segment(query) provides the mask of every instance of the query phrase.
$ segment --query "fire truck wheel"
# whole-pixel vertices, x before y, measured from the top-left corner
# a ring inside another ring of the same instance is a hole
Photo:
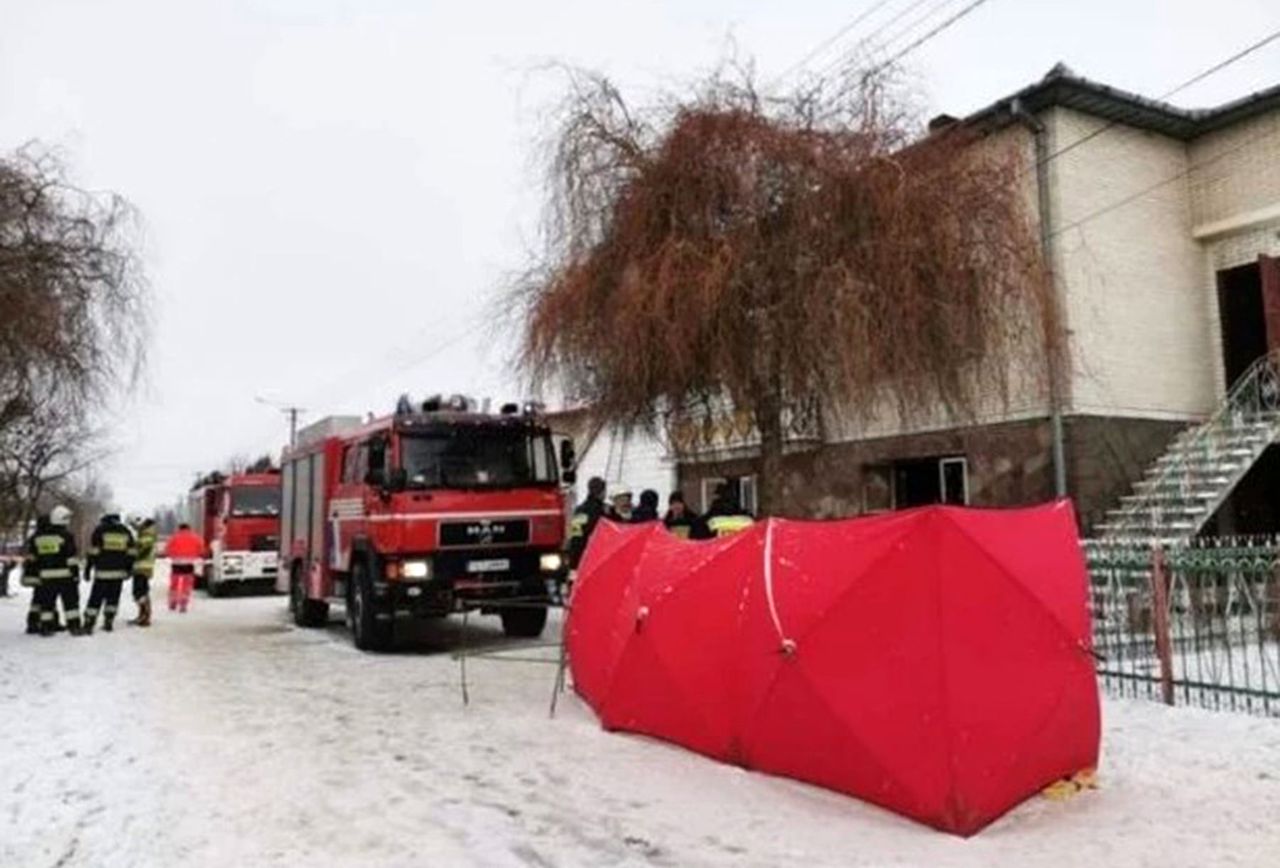
[[[513,608],[502,611],[501,616],[504,633],[509,637],[528,638],[536,638],[542,634],[547,621],[548,614],[545,606],[533,606],[524,608]]]
[[[224,584],[209,580],[206,585],[206,592],[209,597],[216,598],[224,596],[227,590]]]
[[[327,602],[308,599],[305,595],[303,586],[301,568],[298,564],[291,570],[290,587],[290,608],[295,624],[300,627],[321,627],[327,625],[329,614],[329,606]]]
[[[392,634],[390,622],[379,621],[376,616],[369,570],[363,561],[355,561],[352,565],[347,617],[355,645],[359,650],[374,651],[386,650],[391,646]]]

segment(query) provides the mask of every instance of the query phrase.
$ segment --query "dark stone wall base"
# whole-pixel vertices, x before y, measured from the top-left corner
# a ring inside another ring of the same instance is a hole
[[[894,462],[919,458],[963,456],[967,463],[970,506],[1024,506],[1050,500],[1054,496],[1051,426],[1047,418],[826,445],[784,458],[783,515],[806,518],[837,518],[873,512],[888,505],[885,469]],[[1126,493],[1186,423],[1115,417],[1076,417],[1064,418],[1064,444],[1067,457],[1068,487],[1086,532]],[[713,463],[680,463],[678,478],[691,503],[698,507],[702,479],[753,474],[755,461],[740,459]]]

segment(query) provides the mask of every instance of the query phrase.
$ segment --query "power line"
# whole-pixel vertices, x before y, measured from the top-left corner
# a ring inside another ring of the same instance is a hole
[[[472,337],[483,329],[489,323],[480,319],[469,328],[459,333],[444,343],[433,346],[427,353],[409,360],[392,371],[389,377],[393,377],[408,370],[423,364],[443,352],[452,348],[464,340]]]
[[[900,51],[892,56],[874,69],[873,74],[891,65],[922,46],[951,27],[989,1],[987,0],[973,0],[973,1]]]
[[[1280,39],[1280,28],[1218,63],[1188,79],[1171,90],[1156,97],[1156,101],[1164,101],[1221,71]],[[1092,132],[1049,154],[1034,165],[1038,168],[1063,155],[1097,138],[1120,124],[1120,120],[1112,120]]]
[[[399,354],[399,348],[392,348],[382,354],[381,358],[372,364],[354,368],[330,381],[325,385],[313,390],[312,394],[318,395],[323,392],[331,392],[347,382],[358,377],[363,380],[375,376],[382,367],[391,362],[393,355]],[[412,358],[407,362],[402,363],[393,370],[392,376],[424,363],[442,352],[455,346],[463,340],[473,336],[488,323],[484,320],[479,320],[443,343],[432,345],[426,353]],[[428,334],[434,329],[427,327],[418,330],[415,334],[415,338]],[[347,390],[339,393],[339,398],[349,395],[354,390]]]
[[[957,0],[938,0],[932,5],[925,9],[924,13],[911,20],[905,25],[884,38],[878,47],[881,51],[887,53],[890,47],[906,38],[923,26],[926,22],[936,17],[945,8],[957,2]],[[904,11],[911,11],[912,7]]]
[[[323,397],[329,404],[342,400],[351,395],[355,388],[332,394],[339,385],[359,375],[372,382],[377,369],[396,351],[392,348],[373,366],[366,365],[354,368],[309,393],[308,400],[314,403]],[[427,361],[477,333],[488,323],[480,319],[475,324],[442,343],[432,346],[426,353],[413,357],[393,369],[390,374],[379,376],[376,382],[385,382],[386,378],[395,376]],[[296,418],[306,412],[306,408],[266,400],[255,396],[255,401],[288,413],[291,409],[297,412],[297,416],[291,416],[291,427],[290,444],[296,443]],[[271,435],[264,428],[260,435],[256,432],[240,438],[240,442],[259,442]]]
[[[1280,29],[1277,29],[1262,39],[1254,43],[1221,62],[1207,69],[1183,83],[1173,90],[1159,98],[1165,99],[1191,86],[1232,65],[1280,38]]]
[[[882,33],[914,11],[930,2],[934,3],[920,18],[894,36],[892,40],[882,43],[881,48],[887,48],[895,40],[900,38],[933,16],[942,8],[956,0],[914,0],[883,22],[861,39],[856,42],[843,55],[836,58],[819,71],[819,76],[825,76],[847,61],[860,48],[871,45]]]
[[[1191,165],[1168,177],[1141,189],[1111,204],[1104,206],[1052,231],[1051,237],[1055,237],[1065,232],[1079,227],[1128,205],[1154,191],[1184,178],[1201,169],[1239,152],[1272,136],[1274,131],[1265,128],[1257,135],[1248,138],[1236,145],[1197,163]]]
[[[801,69],[855,29],[863,22],[893,0],[878,0],[830,36],[818,44],[798,60],[786,68],[773,79],[769,87],[776,86],[793,73]]]
[[[300,414],[306,412],[305,408],[294,405],[267,400],[259,396],[254,396],[255,402],[275,408],[284,414],[289,419],[290,435],[290,447],[295,446],[297,437],[297,423]]]

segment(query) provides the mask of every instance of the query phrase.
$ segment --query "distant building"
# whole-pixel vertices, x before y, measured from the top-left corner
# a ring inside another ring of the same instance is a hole
[[[985,133],[981,147],[1013,148],[1023,162],[1029,210],[1041,230],[1067,332],[1067,362],[1057,400],[1064,483],[1087,528],[1097,529],[1183,430],[1212,417],[1253,362],[1280,341],[1280,85],[1210,110],[1185,110],[1090,81],[1059,65],[1040,81],[964,119],[939,118],[934,126],[963,122]],[[832,423],[795,432],[784,481],[786,513],[822,517],[850,515],[938,502],[999,506],[1039,502],[1056,495],[1054,407],[1043,389],[1014,395],[1008,405],[973,424],[902,425],[889,420],[854,431]],[[1253,433],[1266,441],[1229,455],[1196,478],[1197,506],[1173,503],[1144,517],[1192,533],[1206,525],[1243,531],[1279,529],[1280,462],[1270,444],[1276,432],[1264,426]],[[755,447],[747,436],[679,464],[679,484],[693,494],[726,477],[751,491]],[[1164,462],[1180,465],[1184,457],[1173,451]]]

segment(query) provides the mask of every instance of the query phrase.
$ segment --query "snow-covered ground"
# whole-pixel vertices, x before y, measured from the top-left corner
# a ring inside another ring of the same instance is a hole
[[[471,704],[462,706],[458,664],[449,652],[460,644],[460,623],[437,625],[400,653],[375,657],[354,651],[341,628],[308,632],[286,624],[282,597],[210,599],[199,593],[186,617],[161,610],[151,630],[125,627],[89,638],[23,636],[26,596],[0,600],[0,866],[203,866],[700,865],[1155,866],[1280,865],[1280,721],[1116,701],[1106,703],[1101,788],[1062,802],[1037,797],[970,841],[947,836],[843,796],[725,766],[654,741],[602,732],[582,702],[566,693],[554,720],[548,716],[555,666],[474,658],[468,665]],[[465,637],[472,647],[503,642],[488,618]]]

